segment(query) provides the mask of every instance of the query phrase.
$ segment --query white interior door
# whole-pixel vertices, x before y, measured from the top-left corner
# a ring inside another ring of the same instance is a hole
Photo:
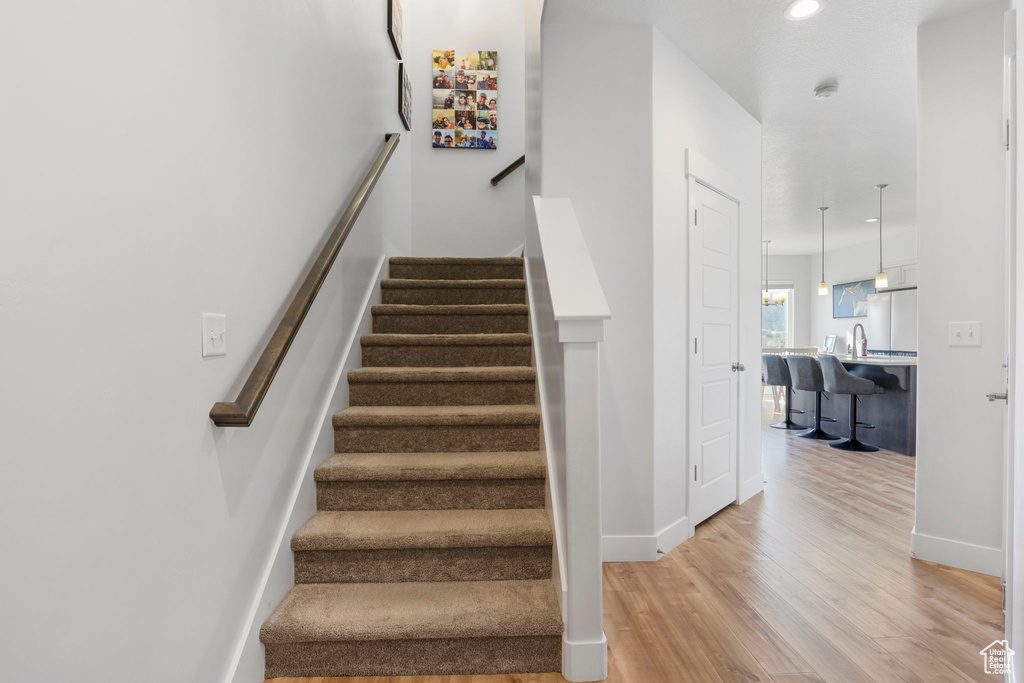
[[[691,180],[691,210],[693,218],[689,238],[690,312],[689,452],[690,460],[689,515],[691,524],[696,525],[737,499],[738,439],[738,311],[738,263],[739,207],[736,202]]]

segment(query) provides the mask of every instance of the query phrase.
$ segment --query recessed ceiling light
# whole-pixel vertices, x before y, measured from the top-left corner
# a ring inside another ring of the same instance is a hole
[[[784,14],[786,18],[794,21],[808,18],[819,12],[821,8],[821,3],[817,0],[795,0],[785,9]]]
[[[879,218],[875,217],[870,218],[866,219],[866,222],[872,223],[874,222],[878,222],[879,220]]]

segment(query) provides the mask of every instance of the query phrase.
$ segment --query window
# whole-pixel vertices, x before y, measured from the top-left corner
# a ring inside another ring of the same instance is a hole
[[[785,303],[769,306],[762,306],[762,347],[769,348],[783,348],[791,346],[792,332],[791,308],[792,304],[793,289],[769,289],[773,301],[785,297]]]

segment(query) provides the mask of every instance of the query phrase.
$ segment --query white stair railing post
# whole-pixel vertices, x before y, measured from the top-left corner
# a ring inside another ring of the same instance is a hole
[[[603,340],[604,319],[592,320],[562,320],[558,321],[559,341],[563,344],[566,469],[567,550],[566,555],[567,587],[566,629],[563,639],[563,674],[568,681],[600,681],[607,678],[607,641],[603,629],[601,530],[601,496],[599,343]]]
[[[564,447],[564,551],[562,555],[565,584],[565,631],[563,637],[563,677],[572,682],[604,681],[608,676],[607,641],[603,628],[600,411],[600,344],[603,340],[605,322],[611,314],[570,199],[534,197],[540,251],[536,257],[542,263],[554,321],[562,348]]]

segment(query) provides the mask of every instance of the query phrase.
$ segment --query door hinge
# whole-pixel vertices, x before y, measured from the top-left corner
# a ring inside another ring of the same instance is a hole
[[[695,464],[694,469],[694,477],[695,483],[697,480],[697,467]]]
[[[695,226],[697,225],[698,221],[698,212],[696,208],[694,211],[694,222]]]
[[[695,337],[694,340],[694,354],[697,354],[698,351],[697,350],[698,338]]]
[[[1006,143],[1005,145],[1006,151],[1010,151],[1010,140],[1011,140],[1010,136],[1011,134],[1010,121],[1008,118],[1006,121]]]
[[[1001,580],[1001,609],[1005,614],[1007,601],[1006,598],[1006,584],[1005,580]]]

